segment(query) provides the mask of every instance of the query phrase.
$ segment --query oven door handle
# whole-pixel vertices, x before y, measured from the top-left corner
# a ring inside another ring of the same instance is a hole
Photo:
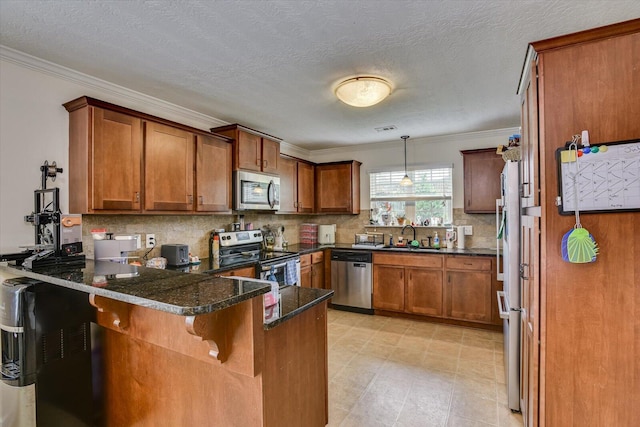
[[[270,271],[271,268],[282,268],[286,266],[287,262],[283,262],[281,263],[269,265],[265,265],[261,266],[261,271],[265,272]],[[299,259],[295,259],[295,261],[298,265],[300,262],[300,260]]]

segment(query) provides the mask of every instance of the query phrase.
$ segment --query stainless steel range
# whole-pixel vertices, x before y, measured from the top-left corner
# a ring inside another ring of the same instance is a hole
[[[263,243],[264,235],[261,230],[250,230],[252,231],[211,232],[209,242],[209,260],[215,259],[215,237],[219,239],[219,254],[217,258],[216,268],[230,268],[237,265],[245,265],[251,262],[257,263],[256,278],[267,280],[275,280],[281,285],[300,285],[300,259],[297,253],[291,252],[265,251]]]

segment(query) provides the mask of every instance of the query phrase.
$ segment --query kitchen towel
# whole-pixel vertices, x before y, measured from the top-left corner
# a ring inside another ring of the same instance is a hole
[[[297,273],[296,262],[295,260],[291,260],[286,262],[285,269],[285,285],[296,285],[298,281]]]

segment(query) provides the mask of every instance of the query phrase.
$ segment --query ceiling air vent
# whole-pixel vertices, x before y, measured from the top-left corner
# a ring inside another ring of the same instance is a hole
[[[397,130],[397,127],[394,125],[390,125],[386,126],[379,127],[373,128],[378,132],[385,132],[393,130]]]

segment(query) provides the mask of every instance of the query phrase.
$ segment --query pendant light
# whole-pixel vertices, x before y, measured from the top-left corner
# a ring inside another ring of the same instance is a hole
[[[407,162],[406,145],[406,141],[409,137],[408,135],[405,135],[400,138],[404,140],[404,165],[405,175],[400,182],[400,186],[404,187],[413,185],[412,181],[409,177],[407,173]]]

